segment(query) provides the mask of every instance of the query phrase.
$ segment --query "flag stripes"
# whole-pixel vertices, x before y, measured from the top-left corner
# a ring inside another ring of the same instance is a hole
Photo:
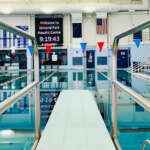
[[[107,18],[97,18],[97,19],[96,23],[97,21],[96,26],[96,33],[99,34],[107,34]]]
[[[16,34],[8,32],[9,31],[4,30],[0,30],[0,48],[9,48],[13,47],[20,48],[27,48],[29,44],[29,40],[26,38],[20,36],[16,36]],[[17,26],[18,28],[24,31],[28,31],[28,26]]]

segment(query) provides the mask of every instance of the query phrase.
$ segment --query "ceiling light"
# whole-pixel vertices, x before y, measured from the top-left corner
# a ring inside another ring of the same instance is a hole
[[[130,13],[134,13],[136,11],[132,9],[129,10]]]
[[[1,8],[0,11],[1,12],[4,14],[9,14],[13,12],[13,9],[11,8]]]
[[[55,10],[51,8],[42,8],[40,9],[41,11],[42,12],[46,14],[47,14],[51,13]]]
[[[9,130],[4,130],[0,131],[0,135],[3,136],[10,136],[14,135],[15,132],[13,130],[7,129]]]
[[[95,11],[95,8],[93,7],[87,7],[89,6],[85,7],[84,6],[83,11],[87,13],[91,13]]]

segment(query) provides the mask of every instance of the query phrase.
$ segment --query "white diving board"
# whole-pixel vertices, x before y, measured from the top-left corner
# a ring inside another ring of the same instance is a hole
[[[109,133],[106,128],[103,120],[99,112],[94,98],[91,92],[87,90],[63,90],[60,94],[57,101],[53,111],[43,132],[41,138],[39,142],[36,150],[116,150],[114,145],[109,134]]]

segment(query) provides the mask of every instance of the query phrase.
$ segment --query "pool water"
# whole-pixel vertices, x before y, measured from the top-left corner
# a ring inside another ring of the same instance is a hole
[[[103,75],[110,76],[112,72],[105,70],[101,73],[97,70],[60,70],[57,72],[40,86],[40,94],[41,116],[41,129],[43,130],[51,114],[56,102],[59,95],[62,89],[87,89],[92,92],[101,114],[104,120],[109,131],[111,131],[111,100],[112,96],[111,91],[111,82],[106,79]],[[0,150],[30,150],[34,141],[34,125],[35,113],[34,115],[35,108],[34,110],[35,105],[34,100],[35,99],[34,90],[33,90],[22,98],[14,105],[9,108],[0,118],[0,131],[7,129],[11,129],[15,131],[15,134],[10,136],[5,137],[0,134]],[[145,139],[150,139],[150,120],[149,113],[136,103],[129,95],[119,89],[118,90],[118,135],[119,141],[123,150],[141,150],[142,145]],[[134,75],[123,70],[118,70],[118,81],[131,88],[140,94],[149,99],[150,97],[149,90],[150,92],[150,82],[144,80]],[[33,81],[33,74],[31,74],[22,79],[19,79],[13,82],[0,87],[0,102],[2,102]],[[25,72],[16,74],[12,73],[7,73],[8,77],[6,78],[6,74],[0,73],[1,79],[0,83],[2,83],[20,76],[28,74]],[[53,72],[47,71],[41,71],[40,74],[40,81],[41,81]],[[149,148],[147,145],[146,150]]]

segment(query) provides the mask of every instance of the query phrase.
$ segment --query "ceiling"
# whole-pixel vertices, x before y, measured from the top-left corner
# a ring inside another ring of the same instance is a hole
[[[59,12],[64,13],[83,12],[83,11],[96,12],[110,12],[122,10],[128,10],[132,9],[137,10],[147,10],[149,5],[149,0],[0,0],[0,4],[1,8],[0,10],[0,14],[4,13],[5,14],[11,13],[20,14],[24,14],[29,13],[27,14],[44,13]]]

